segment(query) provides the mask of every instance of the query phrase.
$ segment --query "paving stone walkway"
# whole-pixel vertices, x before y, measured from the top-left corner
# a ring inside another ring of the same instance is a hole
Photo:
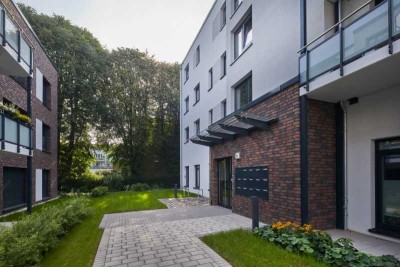
[[[235,229],[251,227],[251,220],[242,216],[233,214],[230,210],[215,206],[203,206],[197,207],[133,212],[105,215],[100,226],[105,229],[94,263],[94,267],[113,266],[225,266],[231,266],[227,262],[202,242],[199,237],[208,234]]]
[[[168,209],[180,208],[193,207],[204,206],[208,206],[209,204],[209,199],[204,197],[189,197],[185,198],[180,198],[174,199],[176,198],[163,199],[158,199],[168,207]]]

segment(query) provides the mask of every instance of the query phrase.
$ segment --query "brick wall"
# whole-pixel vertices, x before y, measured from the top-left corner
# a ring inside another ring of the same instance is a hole
[[[276,117],[280,120],[271,126],[270,130],[258,130],[253,132],[248,136],[237,137],[232,141],[228,141],[223,144],[215,146],[210,149],[211,159],[210,187],[211,199],[212,204],[218,205],[217,164],[217,159],[229,157],[233,157],[236,152],[240,152],[241,156],[240,160],[232,159],[233,171],[236,167],[269,166],[270,189],[268,201],[260,200],[260,220],[268,223],[279,220],[288,220],[300,223],[300,147],[300,106],[297,85],[293,85],[253,107],[247,111],[270,117]],[[251,216],[251,199],[246,197],[238,196],[233,190],[232,208],[233,212],[249,217]]]
[[[32,84],[32,110],[33,132],[32,138],[34,151],[33,164],[33,185],[32,189],[33,195],[33,201],[36,199],[35,194],[35,169],[42,169],[50,170],[49,192],[51,197],[57,197],[57,142],[58,138],[57,127],[57,107],[58,73],[32,32],[10,0],[2,1],[12,14],[28,38],[34,46],[34,57],[33,62],[34,70]],[[9,76],[0,74],[0,100],[5,98],[17,105],[23,110],[27,111],[27,93],[25,89]],[[9,167],[26,168],[27,157],[8,153],[0,152],[0,214],[3,209],[3,167]],[[36,150],[35,137],[36,118],[42,121],[50,127],[50,137],[51,149],[49,153]],[[51,85],[51,104],[50,108],[45,107],[41,101],[36,98],[36,70],[38,68]]]
[[[308,112],[308,136],[309,146],[308,144],[309,164],[308,176],[309,182],[309,222],[319,228],[324,229],[330,229],[335,228],[336,224],[336,158],[335,135],[335,105],[330,103],[323,102],[309,99]]]

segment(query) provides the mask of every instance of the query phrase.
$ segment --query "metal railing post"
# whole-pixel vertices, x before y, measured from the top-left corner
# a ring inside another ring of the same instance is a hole
[[[340,76],[343,76],[344,74],[343,66],[344,64],[343,65],[344,57],[344,47],[343,28],[344,27],[340,26]]]
[[[20,124],[21,123],[17,122],[17,153],[20,153]]]
[[[2,124],[1,134],[3,141],[2,139],[1,148],[3,151],[5,148],[5,117],[4,115],[0,115],[1,116]]]
[[[393,18],[393,14],[392,9],[393,5],[392,4],[392,0],[388,0],[388,36],[388,44],[389,54],[393,54]]]
[[[17,44],[18,58],[18,62],[21,62],[21,32],[19,31],[17,31]]]
[[[307,48],[306,53],[306,87],[305,87],[307,92],[309,92],[309,88],[310,72],[310,68],[309,55],[309,51]]]
[[[2,16],[2,24],[3,28],[2,26],[3,38],[2,45],[5,46],[6,44],[6,15],[5,10],[1,10]]]

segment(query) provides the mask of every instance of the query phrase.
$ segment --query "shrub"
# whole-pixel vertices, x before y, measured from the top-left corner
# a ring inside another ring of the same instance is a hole
[[[61,206],[44,208],[40,213],[35,213],[29,216],[25,216],[19,221],[14,224],[12,228],[7,228],[0,230],[0,266],[3,267],[13,266],[17,267],[22,266],[33,266],[39,263],[43,255],[57,244],[58,240],[70,229],[91,213],[91,209],[89,208],[87,199],[79,198],[75,198],[65,202]]]
[[[110,189],[106,186],[99,186],[92,189],[91,194],[92,197],[100,197],[105,195],[108,194],[109,190]]]
[[[312,255],[322,261],[329,264],[346,267],[347,266],[400,266],[400,262],[394,257],[389,255],[378,257],[363,253],[354,248],[351,240],[344,238],[333,241],[331,237],[325,232],[313,229],[311,225],[306,225],[300,226],[299,224],[288,222],[284,223],[278,222],[271,225],[267,225],[261,228],[255,229],[255,234],[260,236],[269,241],[277,244],[289,251],[303,254]]]
[[[149,185],[144,183],[139,183],[131,185],[131,190],[134,191],[139,191],[137,192],[143,191],[147,191],[151,189]]]

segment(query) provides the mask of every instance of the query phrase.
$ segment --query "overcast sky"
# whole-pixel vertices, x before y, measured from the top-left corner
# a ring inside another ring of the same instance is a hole
[[[181,62],[186,54],[189,48],[214,1],[215,0],[15,0],[31,6],[41,13],[62,15],[77,25],[86,28],[90,31],[109,49],[120,47],[137,48],[141,50],[147,50],[159,60],[170,62]]]

